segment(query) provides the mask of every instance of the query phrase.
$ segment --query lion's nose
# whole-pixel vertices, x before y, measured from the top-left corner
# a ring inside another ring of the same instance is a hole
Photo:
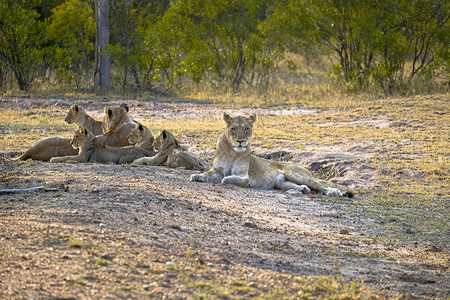
[[[238,143],[241,144],[245,141],[243,140],[237,140]]]

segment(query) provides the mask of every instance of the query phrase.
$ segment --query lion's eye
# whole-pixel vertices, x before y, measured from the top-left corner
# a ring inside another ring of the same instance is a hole
[[[244,131],[245,133],[249,132],[249,128],[247,126]]]
[[[231,127],[231,132],[234,134],[236,131],[237,130],[233,127],[232,129]]]

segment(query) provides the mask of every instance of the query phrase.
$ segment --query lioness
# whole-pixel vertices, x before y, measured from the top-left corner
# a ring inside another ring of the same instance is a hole
[[[155,139],[153,146],[157,153],[154,157],[145,157],[137,159],[132,163],[143,165],[160,166],[165,164],[167,166],[171,168],[181,168],[204,171],[206,169],[204,166],[194,154],[188,151],[185,147],[181,146],[175,138],[170,132],[163,130]]]
[[[59,137],[49,137],[36,141],[27,151],[17,158],[17,160],[25,160],[30,159],[44,161],[48,161],[53,157],[57,157],[69,155],[75,155],[79,152],[70,145],[71,138]],[[67,114],[65,120],[68,124],[75,123],[92,131],[99,132],[98,134],[102,134],[101,122],[95,120],[91,117],[81,108],[74,104],[72,105]]]
[[[99,163],[128,163],[133,161],[138,158],[146,156],[150,153],[143,149],[138,148],[134,146],[122,147],[107,146],[97,137],[83,127],[80,127],[75,133],[70,143],[71,143],[74,148],[79,148],[79,154],[75,156],[54,157],[50,159],[50,162],[57,163],[71,161],[75,161],[84,163],[88,162]]]
[[[232,184],[244,187],[249,186],[249,187],[265,189],[275,188],[286,191],[292,189],[298,190],[305,193],[310,192],[310,189],[320,192],[328,196],[342,196],[341,190],[334,188],[326,187],[313,178],[309,171],[304,168],[289,163],[272,161],[257,157],[251,154],[251,142],[253,126],[256,120],[256,116],[252,115],[248,118],[241,116],[232,118],[228,114],[224,113],[223,118],[226,123],[226,128],[217,141],[217,145],[214,156],[212,169],[203,173],[191,175],[190,180],[193,181],[210,182],[226,184]]]
[[[125,103],[113,108],[105,107],[105,115],[103,119],[106,123],[107,132],[103,135],[103,126],[99,130],[98,126],[101,122],[96,121],[76,105],[72,105],[66,117],[66,122],[70,123],[74,122],[90,131],[90,127],[101,134],[97,137],[106,145],[113,146],[126,146],[130,145],[127,136],[135,126],[135,122],[128,114],[128,107]],[[78,154],[78,149],[73,148],[70,142],[72,138],[54,137],[42,139],[34,143],[32,147],[19,157],[16,160],[26,160],[30,158],[36,160],[49,161],[52,157],[71,156]],[[83,127],[85,123],[89,127]]]
[[[125,103],[117,107],[105,107],[104,110],[105,114],[102,123],[102,127],[104,135],[98,136],[99,140],[103,142],[104,144],[112,146],[126,146],[130,145],[127,138],[129,134],[134,128],[136,125],[136,123],[131,117],[128,113],[128,107]]]
[[[135,127],[130,133],[127,137],[128,141],[130,144],[145,150],[149,151],[151,154],[150,156],[154,156],[156,153],[153,147],[154,138],[150,130],[146,127],[140,123],[137,123]]]
[[[70,145],[71,138],[57,137],[49,137],[37,141],[26,151],[20,156],[15,160],[25,160],[30,159],[44,161],[49,161],[53,157],[63,156],[70,155],[76,155],[78,152],[78,150],[73,148],[71,144]]]
[[[73,104],[66,115],[65,122],[69,124],[76,123],[79,127],[83,127],[91,132],[95,135],[99,135],[103,134],[102,122],[94,119],[90,116],[81,108],[77,104]]]

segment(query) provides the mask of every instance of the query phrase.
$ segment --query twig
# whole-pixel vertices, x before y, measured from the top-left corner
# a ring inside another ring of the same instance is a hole
[[[0,190],[0,195],[11,194],[21,193],[34,192],[42,191],[46,192],[51,191],[67,191],[68,187],[61,186],[63,187],[59,188],[47,188],[43,186],[39,186],[37,187],[22,189],[4,189]]]

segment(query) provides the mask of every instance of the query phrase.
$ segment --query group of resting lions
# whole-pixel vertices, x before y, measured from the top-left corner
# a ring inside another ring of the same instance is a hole
[[[225,113],[223,117],[227,127],[218,138],[212,166],[208,171],[195,155],[179,144],[173,135],[164,129],[155,139],[149,129],[134,120],[128,113],[129,107],[125,104],[115,107],[105,107],[103,121],[96,121],[77,105],[72,105],[67,114],[65,121],[70,124],[76,123],[79,127],[72,138],[50,137],[38,141],[28,150],[17,159],[22,160],[32,159],[58,163],[74,161],[79,162],[106,163],[130,163],[157,166],[165,165],[172,168],[183,168],[204,171],[203,173],[191,175],[190,181],[209,182],[234,185],[264,189],[276,188],[284,191],[293,190],[308,193],[312,190],[335,197],[344,195],[339,189],[325,186],[313,177],[307,169],[289,163],[264,159],[251,154],[251,142],[253,126],[256,120],[255,114],[248,117],[240,116],[232,117]]]
[[[125,103],[116,107],[104,107],[105,114],[101,122],[90,117],[83,109],[76,105],[72,105],[67,114],[65,121],[70,124],[75,123],[80,127],[75,132],[73,138],[51,137],[40,140],[18,158],[18,160],[26,160],[30,158],[36,160],[48,161],[55,163],[68,162],[72,161],[86,163],[129,163],[144,164],[156,166],[165,165],[174,168],[180,167],[197,170],[206,170],[196,156],[181,146],[170,132],[163,130],[155,139],[150,130],[140,123],[136,122],[128,113],[128,107]]]

